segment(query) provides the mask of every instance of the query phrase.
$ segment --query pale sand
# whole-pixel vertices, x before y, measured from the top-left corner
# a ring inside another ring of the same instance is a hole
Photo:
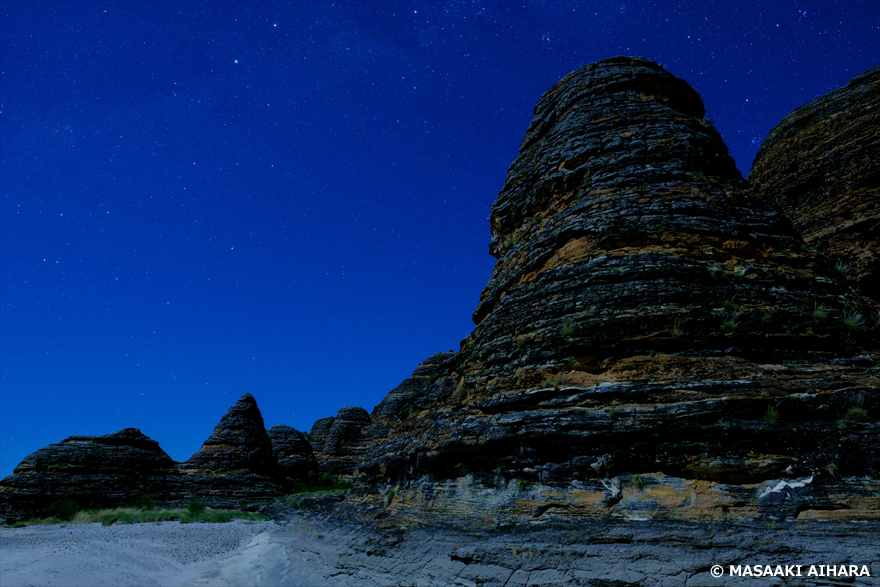
[[[271,584],[271,577],[264,575],[265,565],[281,555],[281,548],[269,540],[270,532],[281,527],[272,522],[252,523],[234,521],[220,524],[164,522],[103,527],[99,524],[73,524],[0,529],[0,583],[3,587],[51,585],[55,586],[148,585],[178,586],[187,585],[244,585]]]
[[[780,584],[769,580],[709,575],[712,564],[855,564],[870,569],[870,575],[838,581],[851,587],[877,587],[880,574],[880,529],[875,522],[838,523],[781,523],[776,526],[669,522],[579,521],[579,532],[552,527],[500,532],[465,532],[433,527],[413,528],[403,532],[338,523],[331,519],[293,514],[283,523],[180,524],[176,522],[120,526],[78,525],[0,529],[0,585],[105,585],[358,587],[503,585],[510,587],[536,585],[637,584],[646,587],[733,587]],[[809,580],[790,584],[801,586],[817,584]]]

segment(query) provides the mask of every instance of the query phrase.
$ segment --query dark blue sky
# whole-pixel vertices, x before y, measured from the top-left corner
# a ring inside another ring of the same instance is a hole
[[[696,88],[744,174],[765,135],[786,113],[880,63],[880,12],[875,1],[585,2],[550,1],[320,2],[53,2],[5,0],[0,7],[0,460],[0,475],[7,475],[26,454],[72,434],[104,434],[132,425],[157,440],[174,459],[184,460],[197,450],[228,407],[245,391],[255,394],[268,426],[283,422],[303,430],[347,404],[371,408],[432,352],[455,349],[472,328],[471,313],[491,273],[487,216],[541,94],[565,74],[587,63],[615,55],[636,55],[655,60]]]

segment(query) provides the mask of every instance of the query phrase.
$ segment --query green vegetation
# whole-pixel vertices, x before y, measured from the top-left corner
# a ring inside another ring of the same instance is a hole
[[[841,319],[842,322],[845,327],[851,330],[858,330],[862,328],[864,324],[864,316],[854,308],[848,308],[844,313]]]
[[[143,494],[136,497],[133,503],[134,507],[141,509],[154,509],[156,506],[155,501],[152,495],[147,494]]]
[[[430,387],[435,383],[438,378],[438,373],[434,372],[427,377],[423,380],[423,385],[426,389]]]
[[[712,120],[710,118],[702,117],[701,117],[697,119],[697,120],[701,126],[706,127],[708,128],[713,126]]]
[[[683,337],[684,333],[681,321],[680,319],[676,319],[671,329],[670,330],[670,334],[671,338],[675,339],[679,339]]]
[[[527,480],[521,477],[517,477],[516,480],[516,487],[518,492],[522,492],[526,489],[528,484]]]
[[[698,181],[705,181],[709,178],[707,176],[703,171],[699,171],[694,174],[694,178]]]
[[[818,302],[814,304],[814,309],[812,313],[812,318],[818,322],[827,319],[830,308],[823,304],[819,304]]]
[[[864,406],[864,395],[858,395],[855,400],[845,411],[841,417],[842,421],[866,422],[870,420],[867,409]]]
[[[206,505],[200,501],[196,499],[192,499],[189,503],[187,508],[189,513],[194,516],[198,516],[206,511]]]
[[[71,498],[66,497],[54,500],[50,505],[50,510],[52,517],[57,518],[62,521],[69,521],[80,509],[79,505]]]
[[[775,426],[779,424],[780,420],[780,416],[778,411],[776,407],[772,405],[769,405],[763,416],[763,420],[769,424]]]
[[[632,474],[630,477],[630,485],[636,489],[636,490],[640,491],[644,489],[645,485],[644,477],[640,474]]]
[[[834,267],[837,272],[842,278],[846,279],[849,274],[849,267],[847,263],[841,262],[837,262]]]
[[[729,333],[736,329],[739,324],[734,313],[723,320],[720,325],[720,329],[722,332]]]
[[[393,501],[396,496],[396,488],[390,488],[385,492],[384,499],[384,507],[387,508]]]
[[[566,322],[560,330],[560,336],[563,338],[569,338],[575,335],[575,330],[573,326],[570,322]]]
[[[202,505],[202,512],[195,513],[189,509],[150,508],[124,507],[110,509],[82,510],[76,512],[67,519],[62,519],[56,516],[44,519],[36,518],[26,521],[17,522],[11,527],[16,528],[34,525],[56,524],[66,521],[78,524],[85,523],[100,523],[106,527],[115,523],[124,524],[170,521],[178,521],[185,524],[195,522],[221,523],[236,519],[252,521],[264,521],[269,519],[267,516],[243,511],[210,509]]]
[[[319,475],[311,471],[305,480],[292,483],[291,488],[291,494],[344,491],[348,491],[353,485],[351,482],[339,480],[335,472],[325,472]]]
[[[735,302],[731,299],[726,299],[722,301],[722,307],[729,310],[735,310],[736,306]]]

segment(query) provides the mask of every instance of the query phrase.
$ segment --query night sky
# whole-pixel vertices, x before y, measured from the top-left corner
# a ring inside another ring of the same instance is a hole
[[[744,174],[768,131],[790,111],[880,63],[880,10],[876,1],[584,2],[549,1],[317,2],[50,2],[5,0],[0,7],[0,411],[0,475],[6,476],[26,454],[73,434],[103,434],[137,426],[179,461],[196,452],[230,405],[245,391],[255,395],[268,426],[284,423],[303,430],[347,404],[371,409],[433,352],[455,350],[473,328],[470,316],[492,271],[487,217],[541,94],[561,77],[587,63],[621,54],[653,59],[694,86]]]

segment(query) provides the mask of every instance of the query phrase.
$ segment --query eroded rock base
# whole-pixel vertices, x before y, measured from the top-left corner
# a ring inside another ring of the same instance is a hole
[[[266,542],[252,545],[265,554],[261,574],[249,577],[255,584],[376,586],[381,585],[546,586],[570,585],[600,587],[791,585],[875,585],[880,572],[880,524],[873,522],[788,522],[770,526],[765,524],[650,521],[580,520],[576,524],[525,526],[504,530],[467,531],[444,526],[404,527],[371,527],[338,523],[338,518],[313,519],[294,517],[284,529],[271,533]],[[753,572],[756,565],[788,568],[790,575],[800,570],[801,576],[769,577],[742,575],[747,564]],[[827,566],[857,565],[860,573],[869,572],[871,576],[809,576],[810,569],[819,570],[827,574]],[[219,568],[204,580],[217,584],[227,573]],[[721,565],[723,575],[712,576],[713,565]],[[730,576],[731,565],[740,569],[740,575]]]

